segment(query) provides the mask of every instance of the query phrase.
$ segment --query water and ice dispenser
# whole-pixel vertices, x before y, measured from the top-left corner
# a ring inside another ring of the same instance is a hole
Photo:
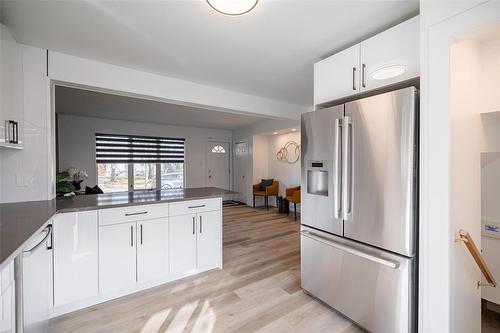
[[[307,161],[307,193],[315,195],[328,196],[329,190],[329,178],[328,161]]]

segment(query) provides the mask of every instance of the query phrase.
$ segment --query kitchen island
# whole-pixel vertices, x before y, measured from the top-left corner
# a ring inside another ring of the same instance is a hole
[[[120,192],[116,193],[58,198],[53,200],[4,204],[0,205],[0,268],[13,271],[12,260],[41,239],[48,244],[42,247],[50,253],[53,274],[50,278],[53,288],[51,316],[55,316],[204,271],[222,267],[222,197],[235,192],[209,187],[155,191]],[[52,237],[45,237],[50,231]]]

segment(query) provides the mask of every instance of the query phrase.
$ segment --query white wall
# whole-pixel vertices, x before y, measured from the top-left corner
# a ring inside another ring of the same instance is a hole
[[[141,71],[60,53],[49,51],[49,77],[54,80],[79,85],[94,87],[118,92],[129,93],[179,104],[197,106],[217,110],[250,113],[289,119],[298,119],[301,112],[305,112],[307,108],[284,102],[196,83]]]
[[[454,206],[450,199],[451,167],[451,134],[452,128],[450,98],[450,47],[453,42],[453,38],[462,33],[476,29],[478,26],[499,17],[499,3],[495,1],[434,1],[420,0],[421,56],[420,138],[420,212],[419,245],[420,256],[419,263],[419,332],[448,332],[456,330],[465,331],[470,328],[470,324],[477,324],[477,319],[469,323],[469,316],[460,317],[459,312],[455,312],[457,306],[475,311],[476,303],[468,305],[461,303],[452,308],[451,294],[463,292],[450,284],[452,258],[450,254],[454,241],[456,233],[450,214]],[[471,331],[478,331],[479,327],[474,327]],[[467,288],[477,288],[474,286],[463,286]]]
[[[271,132],[277,130],[294,127],[299,127],[300,123],[298,119],[296,120],[271,120],[262,122],[257,124],[233,131],[233,142],[244,141],[248,142],[248,161],[253,161],[253,139],[254,135]],[[236,196],[235,199],[242,200],[248,204],[246,205],[252,205],[252,184],[254,179],[253,172],[253,164],[247,168],[247,180],[251,180],[249,184],[245,184],[247,189],[245,196],[239,197]],[[239,179],[234,180],[239,182]]]
[[[455,234],[461,229],[465,229],[470,233],[479,248],[481,244],[481,235],[480,231],[481,211],[481,148],[482,128],[479,102],[482,84],[481,75],[481,53],[479,40],[466,40],[453,45],[451,51],[451,107],[452,135],[450,199],[452,204],[450,212],[451,224],[451,231]],[[481,318],[480,289],[475,288],[475,284],[481,279],[481,275],[467,249],[462,243],[452,243],[450,253],[451,275],[451,290],[458,290],[462,292],[451,292],[451,310],[454,315],[465,321],[458,326],[455,321],[451,323],[451,331],[456,332],[474,332],[481,326]]]
[[[278,135],[254,135],[252,152],[253,160],[253,184],[257,184],[263,179],[274,179],[280,182],[279,194],[285,197],[285,190],[286,188],[300,185],[300,158],[296,163],[292,164],[285,161],[281,161],[277,159],[277,153],[288,141],[294,141],[300,144],[300,132],[295,132]],[[258,196],[256,199],[256,205],[262,205],[264,200]],[[276,205],[272,198],[269,202],[270,205]]]
[[[23,88],[24,146],[24,150],[0,150],[0,157],[1,175],[0,182],[1,202],[33,201],[38,200],[46,200],[52,198],[52,156],[53,148],[51,144],[52,126],[48,102],[49,86],[46,75],[46,51],[38,48],[21,45],[23,59]]]
[[[285,161],[281,161],[277,159],[277,153],[288,141],[294,141],[300,144],[301,140],[300,131],[291,133],[273,136],[268,137],[268,152],[269,156],[268,160],[269,176],[280,181],[280,194],[285,196],[285,189],[290,187],[299,186],[301,183],[301,166],[300,159],[295,163],[291,164]]]
[[[85,183],[92,186],[96,184],[95,141],[95,133],[129,134],[174,137],[185,138],[186,187],[199,187],[206,186],[206,152],[208,139],[232,140],[232,132],[228,130],[210,129],[187,127],[182,127],[149,123],[94,118],[60,114],[58,118],[59,146],[59,169],[63,170],[70,167],[75,167],[83,169],[89,174],[89,178]]]

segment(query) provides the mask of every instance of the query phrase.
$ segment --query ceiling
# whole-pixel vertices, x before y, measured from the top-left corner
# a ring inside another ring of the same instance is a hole
[[[110,119],[164,124],[182,126],[233,130],[269,120],[269,118],[210,110],[143,99],[98,92],[67,87],[57,86],[55,92],[55,107],[56,113]]]
[[[313,102],[313,63],[323,58],[406,19],[418,13],[418,0],[360,1],[314,0],[261,0],[255,9],[248,14],[236,17],[224,16],[212,10],[204,0],[134,1],[58,1],[2,0],[3,20],[20,42],[69,54],[245,93],[269,98],[303,106],[311,106]]]

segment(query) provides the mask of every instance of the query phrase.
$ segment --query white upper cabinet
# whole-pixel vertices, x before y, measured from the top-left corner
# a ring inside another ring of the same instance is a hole
[[[98,296],[98,242],[97,211],[80,212],[59,214],[55,216],[53,224],[54,240],[53,256],[54,264],[54,306],[58,306],[88,298]]]
[[[319,105],[363,92],[411,79],[419,76],[419,15],[349,48],[331,56],[319,62],[314,65],[314,105]]]
[[[410,79],[418,77],[420,72],[419,59],[419,17],[417,16],[362,42],[360,51],[361,53],[361,68],[362,74],[361,87],[361,91],[366,91]]]
[[[21,46],[16,41],[9,32],[8,28],[0,24],[0,82],[0,147],[7,147],[16,148],[21,146],[23,139],[23,121],[24,117],[23,104],[23,58]]]
[[[138,282],[143,282],[166,277],[169,273],[168,250],[168,218],[161,218],[157,219],[147,220],[137,222],[137,277]]]
[[[325,59],[319,62],[314,65],[314,93],[315,105],[321,104],[330,101],[351,95],[359,92],[360,70],[360,45],[358,44],[351,47]]]
[[[197,267],[199,271],[202,271],[215,268],[221,266],[221,210],[217,211],[213,211],[200,213],[197,214]]]

